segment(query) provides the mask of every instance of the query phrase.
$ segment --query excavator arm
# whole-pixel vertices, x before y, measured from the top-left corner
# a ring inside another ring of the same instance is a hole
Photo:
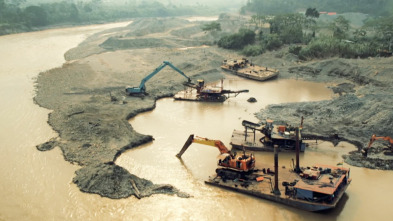
[[[218,140],[211,140],[206,138],[196,137],[193,134],[189,136],[180,152],[176,155],[179,159],[192,143],[198,143],[210,146],[213,146],[218,148],[221,154],[227,153],[228,155],[222,160],[221,158],[218,162],[218,166],[221,168],[217,168],[216,171],[217,175],[219,176],[233,179],[240,176],[245,173],[250,173],[254,170],[255,164],[255,156],[252,154],[247,155],[244,150],[242,156],[236,156],[236,154],[232,154],[222,142]]]
[[[167,66],[167,63],[163,62],[165,63],[162,64],[158,67],[151,73],[141,80],[139,87],[140,89],[145,90],[145,83],[155,75],[159,72],[166,66]]]
[[[173,69],[179,73],[186,78],[187,78],[189,84],[191,81],[191,80],[187,75],[186,77],[185,73],[180,70],[172,64],[170,62],[166,61],[163,62],[168,65]]]
[[[227,148],[221,141],[217,140],[212,140],[205,138],[200,137],[196,137],[192,134],[191,134],[185,143],[183,147],[180,151],[176,156],[179,158],[180,158],[192,143],[197,143],[206,145],[210,146],[214,146],[218,148],[221,154],[227,153],[231,154],[229,150]]]
[[[392,151],[393,151],[393,139],[391,137],[387,136],[381,136],[379,137],[374,134],[373,134],[366,148],[363,149],[362,152],[364,156],[367,156],[368,152],[368,151],[371,147],[374,142],[374,141],[379,140],[385,140],[389,142],[390,143],[389,150]],[[387,154],[386,152],[385,154]]]
[[[145,93],[146,89],[145,83],[149,80],[164,68],[168,65],[173,69],[179,73],[186,78],[187,78],[188,83],[191,83],[191,79],[188,77],[181,71],[168,61],[165,61],[151,73],[141,80],[139,87],[130,87],[126,88],[126,92],[128,95],[137,94],[141,94]]]
[[[367,147],[367,149],[369,149],[375,140],[385,140],[389,142],[390,143],[390,147],[392,150],[393,146],[393,139],[391,137],[387,136],[381,137],[377,137],[375,134],[373,135],[372,136],[369,143]]]

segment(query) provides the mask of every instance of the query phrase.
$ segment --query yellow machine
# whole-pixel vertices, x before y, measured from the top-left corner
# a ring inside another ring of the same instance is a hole
[[[234,155],[220,140],[211,140],[206,138],[198,137],[194,137],[194,135],[190,135],[180,152],[176,155],[179,159],[192,143],[197,143],[217,147],[221,154],[228,154],[223,160],[219,159],[218,164],[219,168],[216,169],[217,175],[223,177],[230,179],[241,177],[241,175],[249,174],[253,172],[255,167],[255,156],[252,154],[246,154],[244,150],[242,156],[236,156],[236,152]]]

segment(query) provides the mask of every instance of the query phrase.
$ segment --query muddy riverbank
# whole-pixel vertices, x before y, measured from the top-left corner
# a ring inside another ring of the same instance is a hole
[[[307,63],[290,67],[281,73],[291,78],[299,78],[319,82],[326,82],[335,84],[330,88],[338,95],[333,100],[303,103],[294,103],[271,105],[256,115],[260,119],[270,118],[287,121],[294,124],[298,124],[300,117],[304,115],[304,133],[337,143],[341,141],[347,141],[358,147],[358,151],[354,151],[344,156],[345,162],[351,165],[375,169],[393,170],[393,157],[382,154],[387,143],[379,141],[374,142],[367,158],[362,156],[361,151],[367,145],[373,133],[379,136],[392,136],[393,117],[392,106],[390,100],[393,94],[391,77],[393,69],[392,58],[346,59],[335,58],[326,60]]]
[[[150,73],[164,61],[169,61],[194,80],[202,78],[207,82],[217,81],[223,77],[219,67],[223,59],[240,57],[234,52],[220,49],[215,46],[209,46],[220,36],[216,33],[206,33],[201,31],[200,22],[191,22],[181,19],[170,18],[166,19],[147,19],[135,21],[127,27],[98,33],[76,48],[72,49],[65,54],[67,61],[62,67],[41,73],[37,80],[35,102],[41,106],[51,110],[48,122],[60,136],[38,147],[42,151],[58,146],[62,150],[65,160],[83,166],[77,172],[73,180],[83,192],[95,193],[111,198],[122,198],[137,194],[141,197],[157,193],[176,194],[182,198],[189,195],[167,184],[155,184],[135,176],[113,163],[123,152],[153,140],[153,136],[137,133],[127,120],[142,112],[154,109],[157,98],[172,96],[178,91],[183,89],[182,83],[185,79],[169,68],[162,71],[146,83],[148,95],[143,98],[126,96],[124,90],[127,85],[137,86],[142,78]],[[261,119],[268,117],[279,120],[278,116],[291,123],[298,122],[301,116],[305,117],[305,132],[323,136],[334,134],[360,146],[367,142],[372,133],[382,133],[391,136],[392,119],[391,104],[387,101],[391,97],[390,76],[393,69],[391,58],[381,58],[358,60],[333,59],[300,63],[295,56],[289,54],[285,49],[253,58],[254,63],[280,69],[280,78],[293,78],[330,83],[333,90],[337,92],[337,97],[330,101],[273,105],[256,114]],[[371,153],[366,163],[358,157],[360,153],[355,152],[346,156],[346,162],[355,165],[388,169],[393,167],[389,159],[384,161],[382,168],[371,159],[380,153]],[[220,21],[224,32],[234,31],[246,21],[225,19]],[[135,191],[134,182],[139,191]]]

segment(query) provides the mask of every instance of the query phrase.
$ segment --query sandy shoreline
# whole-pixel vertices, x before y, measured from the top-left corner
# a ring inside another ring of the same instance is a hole
[[[153,136],[141,134],[134,130],[127,120],[142,112],[154,109],[157,98],[172,96],[183,88],[182,83],[185,79],[167,69],[149,81],[148,88],[149,96],[143,98],[125,96],[124,90],[127,84],[138,84],[141,78],[152,71],[165,60],[171,61],[180,69],[193,79],[203,76],[206,81],[216,81],[222,77],[219,68],[222,60],[240,56],[234,52],[221,49],[215,46],[199,47],[213,41],[214,37],[207,33],[201,32],[200,24],[180,19],[170,18],[165,21],[166,27],[161,27],[162,19],[145,19],[137,21],[124,28],[97,33],[79,46],[68,51],[65,56],[68,62],[61,67],[50,70],[40,74],[37,80],[35,101],[38,105],[54,111],[49,115],[48,123],[59,133],[59,137],[39,146],[39,150],[48,150],[56,146],[61,147],[65,160],[82,166],[73,180],[82,191],[92,193],[111,198],[124,198],[137,193],[130,179],[134,181],[142,197],[157,193],[176,194],[182,198],[189,195],[167,184],[154,184],[147,180],[139,178],[113,163],[119,155],[125,151],[152,140]],[[275,119],[285,113],[285,121],[297,123],[301,115],[305,117],[304,125],[310,133],[323,136],[338,134],[342,139],[355,144],[360,148],[367,143],[372,133],[391,133],[393,115],[392,106],[388,99],[392,97],[391,77],[393,58],[377,58],[358,60],[350,60],[338,58],[299,63],[297,58],[283,49],[253,58],[253,62],[280,69],[280,78],[292,78],[331,83],[338,96],[330,101],[271,105],[256,115],[262,120],[273,115]],[[383,169],[393,169],[393,160],[372,158],[384,155],[379,152],[374,152],[365,160],[358,151],[344,157],[346,162],[352,165]],[[237,26],[227,21],[222,21],[223,31]]]

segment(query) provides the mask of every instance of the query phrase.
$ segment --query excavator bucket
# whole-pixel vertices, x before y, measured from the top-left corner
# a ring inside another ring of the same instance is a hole
[[[195,135],[191,134],[185,143],[183,147],[180,151],[176,156],[176,157],[181,158],[181,157],[183,154],[192,143],[194,138],[194,136]]]

